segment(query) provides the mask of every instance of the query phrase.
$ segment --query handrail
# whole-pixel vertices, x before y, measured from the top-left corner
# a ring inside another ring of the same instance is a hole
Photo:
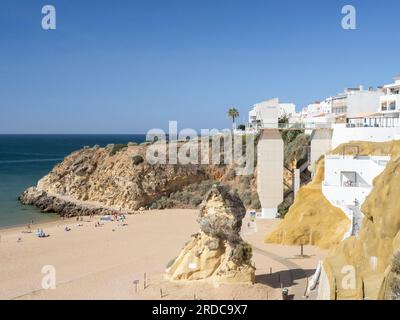
[[[364,183],[357,183],[353,182],[338,184],[340,185],[334,185],[328,184],[328,183],[324,181],[323,184],[326,187],[335,187],[352,188],[371,188],[372,186],[368,184]]]

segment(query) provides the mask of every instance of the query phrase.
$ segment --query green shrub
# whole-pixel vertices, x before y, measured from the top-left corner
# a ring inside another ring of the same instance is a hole
[[[257,193],[255,192],[252,193],[251,202],[251,209],[257,210],[261,208],[261,204]]]
[[[284,155],[284,161],[286,165],[290,165],[290,163],[294,160],[301,161],[299,160],[305,159],[307,158],[308,152],[308,148],[310,140],[309,136],[308,136],[304,134],[299,134],[301,135],[296,136],[296,138],[285,146]]]
[[[212,186],[216,183],[215,180],[205,180],[201,182],[198,185],[197,191],[199,192],[201,196],[203,196],[210,190]]]
[[[254,175],[252,174],[250,175],[244,175],[240,176],[239,181],[239,183],[244,184],[245,187],[250,187],[251,185],[252,180],[254,177]]]
[[[391,282],[391,287],[392,299],[395,300],[400,300],[400,278],[398,276],[394,276]]]
[[[144,162],[144,161],[143,157],[139,155],[135,155],[134,157],[133,155],[132,161],[134,166],[138,165],[143,162]]]
[[[243,241],[242,243],[238,244],[235,248],[232,256],[232,260],[236,263],[238,264],[247,263],[251,260],[252,256],[252,249],[251,245],[246,242]]]
[[[113,156],[114,155],[118,152],[126,148],[127,148],[127,144],[110,144],[112,145],[107,145],[107,147],[106,147],[108,151],[109,156]]]
[[[284,201],[278,206],[278,218],[279,218],[283,219],[289,210],[291,206],[292,202],[293,196],[287,196]]]
[[[227,180],[230,181],[234,179],[235,179],[236,175],[236,171],[235,168],[230,168],[227,173],[226,176]]]
[[[152,209],[166,209],[171,208],[174,206],[174,202],[169,198],[165,196],[162,196],[162,197],[153,202],[150,207]]]
[[[396,273],[396,274],[400,275],[400,251],[393,256],[392,263],[392,272]]]
[[[243,205],[247,208],[251,206],[252,200],[252,192],[248,190],[245,190],[245,191],[238,193],[239,197],[243,203]]]
[[[197,207],[202,201],[203,197],[196,195],[191,198],[190,203],[192,206]]]

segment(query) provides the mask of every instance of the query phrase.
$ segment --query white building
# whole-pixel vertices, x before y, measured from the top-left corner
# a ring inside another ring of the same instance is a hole
[[[303,109],[302,114],[303,119],[311,118],[316,116],[329,118],[327,122],[336,121],[334,120],[341,117],[343,118],[350,117],[352,118],[367,114],[376,113],[378,109],[380,99],[383,94],[382,90],[373,89],[371,86],[367,91],[361,86],[357,88],[347,88],[341,93],[335,96],[326,98],[324,101],[311,104]]]
[[[387,114],[394,114],[398,117],[400,110],[400,76],[397,76],[394,83],[386,85],[383,87],[383,91],[384,95],[380,97],[380,112]]]
[[[381,90],[370,87],[367,91],[362,86],[358,88],[348,88],[343,92],[332,98],[332,113],[338,115],[342,114],[348,117],[353,117],[362,113],[369,113],[376,112],[379,105],[380,97],[384,94]]]
[[[285,115],[290,118],[291,116],[295,116],[295,104],[291,103],[280,103],[278,97],[273,99],[264,101],[253,105],[253,106],[249,113],[249,123],[251,128],[259,129],[266,128],[278,128],[278,122],[279,118]]]
[[[279,117],[286,116],[289,118],[292,116],[296,115],[296,105],[292,103],[279,103]]]
[[[332,140],[332,150],[341,144],[346,143],[353,141],[360,141],[381,142],[385,142],[395,140],[400,140],[400,127],[396,126],[386,127],[374,126],[358,127],[354,127],[348,124],[333,124],[332,127],[333,131]]]
[[[323,113],[321,105],[322,104],[318,101],[308,105],[304,108],[303,109],[301,113],[304,118],[310,117]]]
[[[374,104],[369,105],[365,104],[367,108],[362,109],[367,112],[361,112],[357,114],[355,112],[348,115],[346,124],[333,124],[332,149],[340,144],[354,140],[378,142],[382,142],[400,139],[400,77],[396,77],[394,83],[383,86],[381,93],[377,92],[366,98],[359,94],[353,96],[359,96],[353,104],[354,106],[362,102],[364,98],[371,103],[370,99],[374,95],[379,95],[379,102],[376,109],[371,108]],[[359,107],[352,110],[360,111]],[[349,95],[351,101],[352,95]]]
[[[335,119],[332,113],[331,103],[329,98],[322,102],[317,101],[302,109],[300,122],[304,125],[305,128],[313,128],[313,126],[318,126],[322,125],[328,127],[333,123]],[[306,134],[311,134],[312,130],[306,130]]]
[[[361,226],[363,215],[360,209],[366,198],[372,190],[374,178],[383,172],[391,156],[362,156],[358,155],[354,156],[342,155],[325,155],[325,170],[324,181],[322,185],[322,191],[325,197],[329,200],[332,205],[342,209],[352,222],[349,230],[345,235],[346,238],[357,233]]]
[[[374,178],[384,170],[391,156],[361,156],[327,155],[325,158],[325,176],[322,189],[325,196],[333,205],[354,205],[355,199],[360,205],[364,202],[366,197],[372,189],[372,183]]]

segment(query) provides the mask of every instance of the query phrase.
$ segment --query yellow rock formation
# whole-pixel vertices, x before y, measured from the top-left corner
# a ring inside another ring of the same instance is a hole
[[[221,187],[213,187],[207,195],[201,207],[200,214],[198,221],[200,225],[201,231],[193,236],[189,242],[184,247],[179,255],[166,270],[166,278],[169,280],[184,280],[188,281],[201,280],[209,281],[217,285],[223,283],[254,283],[255,277],[255,268],[251,262],[251,247],[240,238],[240,231],[242,220],[245,214],[245,209],[239,198],[228,193]]]
[[[400,250],[400,202],[398,198],[400,194],[400,141],[394,141],[385,143],[352,142],[351,145],[357,144],[361,154],[372,154],[376,155],[391,154],[391,160],[382,174],[375,178],[372,191],[364,203],[361,209],[365,216],[362,228],[357,236],[348,239],[339,244],[331,254],[324,260],[324,267],[326,271],[331,289],[331,299],[391,299],[390,282],[393,277],[390,264],[394,254]],[[351,268],[355,270],[355,281],[354,286],[348,281]]]
[[[322,157],[318,162],[316,172],[312,182],[300,189],[291,208],[277,229],[267,236],[266,242],[292,245],[307,244],[316,245],[324,249],[333,248],[343,240],[344,233],[348,230],[350,222],[344,213],[339,209],[335,207],[322,195],[321,184],[324,178],[324,160]],[[333,154],[354,154],[358,152],[361,155],[393,155],[400,154],[400,141],[396,141],[380,143],[375,143],[359,141],[352,141],[352,142],[340,145],[330,153]]]
[[[324,178],[324,160],[320,159],[317,166],[316,173],[311,183],[301,188],[297,194],[294,202],[284,219],[280,224],[277,229],[267,236],[266,242],[273,243],[293,245],[308,244],[316,245],[325,249],[337,244],[343,239],[344,234],[349,227],[350,221],[340,209],[335,207],[322,195],[321,184]]]
[[[391,261],[394,254],[400,250],[400,202],[398,198],[400,194],[400,141],[395,141],[380,143],[355,141],[342,145],[333,150],[331,154],[353,154],[357,152],[361,155],[391,155],[391,160],[383,172],[373,181],[373,189],[362,206],[361,210],[365,216],[362,227],[358,235],[349,238],[341,242],[342,237],[349,224],[348,220],[342,212],[331,205],[321,193],[321,183],[323,179],[323,159],[319,160],[317,172],[312,182],[300,190],[293,205],[284,220],[274,232],[267,237],[268,242],[291,244],[314,244],[324,248],[333,248],[323,264],[325,273],[330,287],[330,299],[391,299],[391,282],[394,276],[391,270]]]

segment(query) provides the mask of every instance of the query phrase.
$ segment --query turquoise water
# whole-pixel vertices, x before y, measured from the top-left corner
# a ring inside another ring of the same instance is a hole
[[[6,227],[25,224],[32,221],[37,222],[49,221],[57,218],[56,214],[46,214],[42,213],[34,207],[21,205],[17,199],[20,193],[30,186],[34,186],[40,178],[47,174],[51,169],[67,155],[73,151],[81,148],[85,146],[92,146],[96,145],[104,146],[110,143],[142,142],[146,139],[144,135],[0,135],[0,227]]]

